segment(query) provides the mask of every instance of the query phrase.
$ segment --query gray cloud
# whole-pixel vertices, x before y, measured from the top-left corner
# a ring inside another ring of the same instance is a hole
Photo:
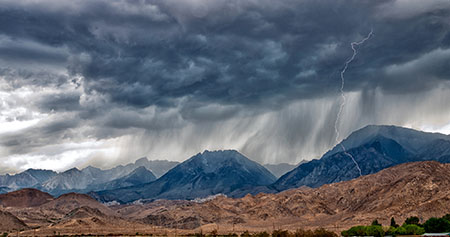
[[[4,93],[0,122],[36,121],[32,126],[21,122],[13,132],[0,130],[0,152],[7,160],[16,154],[52,156],[56,154],[39,154],[50,144],[90,141],[99,149],[114,144],[121,149],[112,163],[147,155],[180,160],[203,149],[236,148],[255,159],[266,162],[295,162],[316,157],[334,144],[334,122],[338,100],[339,73],[345,61],[351,54],[350,42],[361,40],[372,28],[375,36],[359,48],[359,53],[346,74],[346,89],[350,97],[341,127],[344,135],[369,123],[386,123],[417,127],[446,126],[450,120],[447,107],[428,106],[437,102],[426,100],[416,101],[415,107],[422,112],[407,111],[417,94],[440,101],[447,98],[444,93],[449,91],[450,7],[447,0],[430,2],[394,0],[372,1],[267,1],[203,1],[199,0],[139,1],[47,1],[38,4],[33,1],[4,1],[0,6],[0,92]],[[77,154],[80,159],[103,159],[101,153]]]

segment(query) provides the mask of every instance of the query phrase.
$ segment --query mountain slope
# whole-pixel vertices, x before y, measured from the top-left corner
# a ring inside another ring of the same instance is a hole
[[[420,153],[422,149],[426,148],[436,140],[443,140],[450,141],[450,135],[448,135],[437,133],[430,133],[402,127],[387,125],[369,125],[352,133],[345,139],[342,142],[346,149],[348,150],[352,148],[358,147],[365,144],[372,139],[377,136],[382,136],[388,139],[394,140],[402,146],[406,151],[413,153]],[[342,152],[342,146],[336,145],[335,147],[323,155],[323,157],[331,156],[336,153]]]
[[[180,163],[175,161],[161,160],[148,160],[148,159],[144,157],[135,161],[134,166],[137,168],[141,166],[142,166],[149,170],[150,171],[158,178],[160,177],[179,164]]]
[[[123,206],[123,210],[134,210],[126,213],[127,217],[139,218],[152,224],[156,224],[158,220],[169,220],[164,225],[169,226],[175,224],[182,226],[185,221],[195,219],[198,226],[210,223],[218,223],[221,227],[237,223],[241,226],[260,226],[267,229],[267,225],[281,226],[288,229],[296,229],[299,225],[303,228],[312,228],[323,227],[334,230],[344,229],[354,225],[370,224],[375,218],[385,225],[389,225],[392,216],[400,223],[410,216],[417,216],[424,220],[434,216],[440,217],[450,212],[450,164],[444,164],[433,161],[426,162],[415,162],[403,164],[383,170],[377,173],[365,176],[349,181],[324,185],[314,189],[305,187],[293,189],[276,194],[259,194],[255,196],[248,195],[242,198],[236,199],[219,196],[214,199],[202,203],[163,201],[148,204],[134,208],[130,206]]]
[[[88,207],[100,210],[102,212],[109,215],[114,215],[114,212],[88,195],[84,194],[72,193],[67,193],[69,194],[64,194],[57,198],[38,207],[42,210],[52,210],[62,215],[65,215],[71,211],[78,208],[83,207]]]
[[[53,200],[53,197],[47,193],[41,191],[36,189],[23,189],[5,194],[0,194],[0,205],[4,207],[33,207],[42,205]]]
[[[349,154],[355,159],[361,169],[363,175],[374,173],[386,168],[399,164],[407,162],[426,160],[434,160],[448,162],[450,152],[450,136],[440,134],[420,132],[410,129],[392,126],[368,126],[353,133],[346,139],[342,143],[347,147],[347,152],[342,152],[342,147],[338,145],[318,160],[313,160],[307,163],[301,165],[281,177],[270,187],[279,191],[302,186],[317,187],[325,184],[348,180],[355,178],[359,176],[359,172],[355,164]]]
[[[140,166],[133,171],[129,174],[121,178],[116,179],[109,182],[103,183],[102,184],[89,186],[87,189],[90,190],[107,190],[120,188],[138,185],[149,183],[155,180],[156,180],[156,176],[150,171],[143,166]]]
[[[5,232],[17,230],[21,230],[28,229],[28,227],[23,221],[19,219],[15,216],[9,212],[0,210],[0,230],[1,232]]]
[[[224,151],[207,151],[197,154],[174,168],[157,180],[149,184],[114,190],[97,192],[91,195],[102,201],[113,201],[128,202],[140,199],[153,199],[157,198],[172,199],[192,199],[221,193],[226,194],[230,194],[234,191],[243,188],[270,184],[276,179],[267,169],[255,162],[250,160],[236,151],[232,150],[226,150]]]

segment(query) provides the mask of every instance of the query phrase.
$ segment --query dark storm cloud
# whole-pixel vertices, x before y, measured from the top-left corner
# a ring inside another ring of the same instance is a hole
[[[368,115],[359,117],[361,123],[374,121],[369,119],[371,109],[379,105],[374,99],[379,91],[393,96],[430,91],[446,84],[450,78],[450,6],[447,1],[390,0],[374,1],[364,0],[312,1],[227,0],[207,1],[198,0],[136,1],[117,0],[79,1],[11,1],[0,2],[0,76],[7,86],[0,90],[7,91],[26,89],[33,92],[32,101],[22,100],[20,95],[11,97],[9,109],[22,106],[53,116],[34,127],[1,137],[0,144],[9,150],[2,154],[25,153],[32,148],[82,137],[97,139],[108,139],[138,132],[144,141],[142,147],[165,147],[164,142],[173,140],[184,145],[183,138],[196,149],[206,144],[223,142],[214,138],[225,133],[229,135],[225,143],[238,146],[254,156],[269,157],[274,149],[267,142],[279,147],[273,152],[296,162],[294,146],[316,146],[323,150],[333,143],[333,128],[335,111],[325,99],[335,100],[340,84],[339,74],[344,62],[351,56],[350,42],[362,40],[373,28],[374,35],[368,42],[358,48],[358,55],[346,72],[346,92],[362,92],[362,101],[356,102]],[[282,110],[289,107],[302,109],[296,112]],[[358,125],[344,125],[350,132]],[[281,111],[279,115],[270,114],[274,111]]]
[[[417,17],[405,19],[393,19],[379,16],[378,10],[390,1],[283,1],[275,3],[268,1],[242,2],[238,1],[206,3],[194,1],[181,1],[178,5],[171,2],[147,1],[136,2],[130,1],[82,1],[74,3],[54,3],[56,7],[48,9],[37,4],[29,6],[6,4],[2,7],[0,17],[0,29],[6,37],[22,39],[53,47],[67,47],[73,55],[85,54],[86,61],[72,60],[68,67],[72,73],[84,76],[86,89],[110,95],[114,102],[143,108],[150,105],[175,106],[173,99],[189,95],[192,100],[207,101],[228,104],[265,104],[267,100],[281,100],[275,104],[301,97],[317,97],[336,89],[336,78],[344,60],[350,55],[348,43],[361,38],[373,27],[375,34],[373,40],[361,49],[361,57],[350,66],[354,68],[348,75],[349,88],[356,90],[369,84],[404,93],[403,88],[391,88],[392,83],[384,83],[384,71],[387,66],[405,63],[433,50],[447,47],[449,30],[448,21],[449,9],[423,13]],[[46,55],[18,45],[13,48],[0,48],[4,55],[16,60],[54,60],[65,61],[60,55]],[[448,70],[443,69],[440,73],[448,76]],[[424,81],[423,76],[411,80]],[[58,10],[66,7],[67,11]]]

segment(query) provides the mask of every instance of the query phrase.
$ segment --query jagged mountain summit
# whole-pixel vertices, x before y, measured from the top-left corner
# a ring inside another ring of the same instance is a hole
[[[346,147],[346,151],[353,156],[361,169],[363,175],[375,173],[381,170],[398,164],[415,161],[435,160],[446,163],[450,162],[450,136],[444,134],[423,132],[401,127],[391,126],[378,126],[372,125],[363,128],[352,133],[349,137],[341,142]],[[318,160],[314,160],[300,165],[296,168],[281,177],[270,187],[278,191],[303,186],[318,187],[324,184],[333,183],[356,178],[360,175],[356,166],[350,157],[342,151],[342,146],[338,145],[331,150],[324,154],[322,158]]]
[[[7,175],[0,175],[0,193],[4,193],[20,189],[25,188],[33,187],[42,183],[48,180],[57,175],[57,173],[53,171],[49,170],[35,169],[29,169],[25,171],[14,175],[5,174]]]
[[[57,196],[65,193],[74,192],[86,193],[92,191],[120,188],[140,184],[148,183],[156,179],[154,174],[143,166],[136,167],[133,165],[129,165],[127,166],[122,166],[107,170],[103,170],[96,168],[90,166],[81,170],[74,168],[58,174],[40,185],[36,187],[53,195]]]
[[[236,190],[272,184],[276,179],[273,174],[261,165],[251,160],[234,150],[225,150],[223,151],[205,151],[192,157],[180,164],[152,183],[125,188],[94,193],[92,195],[103,202],[116,201],[123,203],[130,202],[141,199],[192,199],[221,193],[228,195],[232,194]]]

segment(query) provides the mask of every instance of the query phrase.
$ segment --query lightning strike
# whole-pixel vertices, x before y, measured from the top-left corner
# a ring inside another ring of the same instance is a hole
[[[345,84],[345,79],[344,75],[349,65],[355,58],[358,52],[356,48],[355,47],[360,45],[362,44],[369,39],[370,39],[373,34],[373,29],[372,29],[367,36],[360,41],[354,42],[351,43],[351,47],[353,51],[353,52],[352,56],[345,62],[344,67],[340,73],[341,81],[340,94],[341,92],[341,102],[340,106],[335,122],[335,133],[336,135],[335,140],[338,144],[340,133],[338,128],[338,124],[340,120],[341,114],[344,108],[346,102],[346,98],[344,90]],[[347,152],[345,146],[344,146],[341,141],[340,145],[345,155],[349,156],[351,158],[359,172],[359,175],[362,176],[362,171],[359,165],[351,154]]]

